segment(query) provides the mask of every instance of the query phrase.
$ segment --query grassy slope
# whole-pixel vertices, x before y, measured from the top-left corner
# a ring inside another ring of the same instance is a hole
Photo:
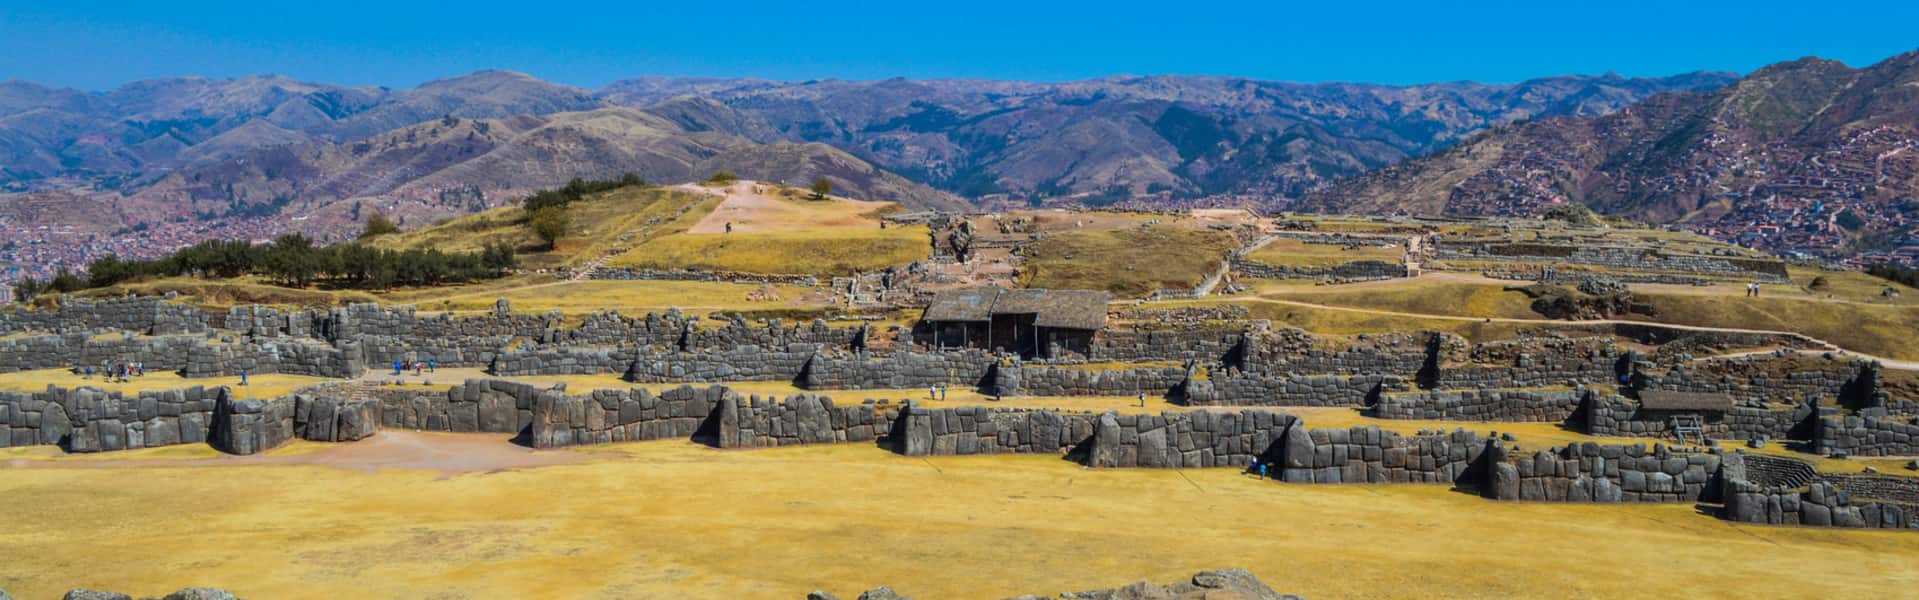
[[[1295,239],[1277,239],[1248,255],[1248,259],[1268,265],[1306,267],[1329,267],[1360,260],[1374,260],[1391,263],[1403,262],[1404,250],[1397,246],[1388,247],[1368,246],[1347,249],[1337,245],[1323,244],[1311,244]]]
[[[1223,232],[1166,225],[1091,231],[1070,231],[1047,236],[1029,247],[1023,269],[1024,284],[1029,287],[1063,289],[1105,289],[1121,297],[1143,297],[1158,288],[1191,288],[1218,268],[1235,243],[1231,236]]]
[[[363,471],[311,465],[212,466],[168,469],[163,477],[136,477],[122,469],[74,464],[10,470],[0,480],[0,497],[36,499],[11,506],[4,542],[11,563],[6,589],[23,598],[55,597],[75,585],[152,595],[191,585],[216,585],[257,598],[408,597],[666,597],[789,598],[816,588],[847,594],[884,583],[920,598],[970,598],[1110,587],[1141,579],[1173,582],[1205,568],[1246,567],[1279,590],[1315,597],[1527,597],[1545,591],[1592,598],[1669,597],[1704,589],[1743,590],[1774,597],[1888,597],[1919,583],[1909,558],[1919,553],[1919,536],[1901,533],[1734,525],[1697,513],[1693,504],[1615,505],[1492,502],[1434,485],[1280,485],[1221,469],[1085,469],[1050,456],[901,457],[863,443],[757,451],[719,451],[674,441],[593,448],[583,463],[451,476],[410,469]],[[847,560],[877,547],[897,549],[885,560]],[[1619,577],[1632,572],[1684,572],[1688,577]],[[203,542],[180,543],[182,530]]]
[[[930,253],[929,232],[924,226],[846,229],[828,229],[813,231],[780,231],[760,233],[682,234],[659,238],[637,246],[609,262],[609,266],[664,269],[687,268],[769,274],[849,275],[855,271],[869,271],[925,259]]]

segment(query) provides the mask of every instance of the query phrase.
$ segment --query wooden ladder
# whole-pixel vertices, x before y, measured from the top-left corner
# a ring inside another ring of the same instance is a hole
[[[1704,443],[1702,419],[1696,415],[1673,416],[1673,429],[1682,445],[1687,444],[1687,435],[1692,434],[1695,438],[1697,443]]]

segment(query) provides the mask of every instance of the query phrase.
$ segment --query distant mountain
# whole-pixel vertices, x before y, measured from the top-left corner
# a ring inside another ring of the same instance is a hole
[[[1661,91],[1713,89],[1735,78],[1727,73],[1697,73],[1658,79],[1623,78],[1618,75],[1554,77],[1513,84],[1450,83],[1410,86],[1281,83],[1219,77],[1121,77],[1053,84],[977,80],[772,82],[748,79],[639,79],[611,83],[598,94],[609,102],[638,107],[683,101],[688,96],[714,100],[750,117],[731,130],[726,120],[709,126],[756,139],[768,138],[767,126],[780,139],[829,143],[910,178],[969,198],[1002,194],[1019,201],[1043,202],[1068,197],[1091,202],[1142,196],[1184,198],[1230,194],[1297,197],[1335,178],[1354,175],[1440,148],[1487,127],[1539,116],[1604,114]]]
[[[490,119],[442,118],[346,143],[313,142],[257,148],[225,160],[206,162],[172,173],[120,202],[125,211],[160,216],[199,215],[205,218],[285,212],[348,228],[357,217],[351,206],[368,200],[399,217],[436,218],[493,206],[540,188],[555,187],[574,177],[615,178],[629,171],[656,183],[695,180],[724,169],[750,179],[804,183],[823,176],[851,196],[896,201],[915,207],[955,209],[965,206],[962,200],[884,171],[824,144],[779,142],[764,144],[736,135],[690,128],[659,114],[624,108],[603,109]]]
[[[1345,181],[1308,195],[1297,208],[1326,211],[1434,214],[1528,214],[1561,202],[1579,202],[1605,213],[1658,222],[1678,222],[1773,249],[1823,254],[1822,250],[1873,250],[1911,243],[1919,184],[1919,51],[1856,70],[1836,61],[1808,58],[1768,66],[1716,91],[1662,94],[1604,116],[1562,116],[1500,127],[1447,150]]]
[[[232,79],[177,78],[136,82],[108,92],[90,93],[15,81],[0,84],[0,186],[19,188],[39,179],[62,178],[132,192],[172,172],[254,150],[315,142],[350,143],[445,117],[488,119],[587,111],[614,106],[651,110],[691,132],[725,133],[760,142],[824,143],[919,182],[968,198],[1001,194],[1020,202],[1073,197],[1089,201],[1143,195],[1176,198],[1231,194],[1295,197],[1335,177],[1348,176],[1440,148],[1485,127],[1543,115],[1600,115],[1660,91],[1710,89],[1731,80],[1730,74],[1698,73],[1658,79],[1629,79],[1614,75],[1554,77],[1513,84],[1450,83],[1414,86],[1279,83],[1217,77],[1122,77],[1053,84],[981,80],[776,82],[756,79],[650,78],[620,80],[594,93],[506,71],[484,71],[401,90],[343,87],[269,76]]]
[[[136,189],[173,170],[255,149],[316,141],[349,141],[444,117],[493,118],[595,109],[605,105],[586,91],[544,82],[519,73],[484,71],[456,78],[429,82],[411,90],[395,91],[383,88],[354,88],[302,82],[271,76],[230,79],[178,78],[136,82],[105,93],[88,93],[16,81],[0,83],[0,185],[53,177],[76,178],[113,188]]]

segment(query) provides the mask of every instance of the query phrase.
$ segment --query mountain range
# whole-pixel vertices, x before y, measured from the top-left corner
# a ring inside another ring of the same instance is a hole
[[[1913,224],[1919,216],[1919,52],[1912,51],[1857,70],[1836,61],[1808,58],[1770,65],[1718,89],[1660,94],[1606,115],[1550,117],[1496,127],[1442,151],[1324,187],[1306,195],[1293,207],[1306,210],[1388,213],[1483,215],[1534,214],[1556,203],[1580,203],[1602,213],[1661,223],[1675,223],[1776,251],[1837,257],[1918,245]]]
[[[1059,84],[980,80],[779,82],[750,79],[648,78],[622,80],[592,92],[503,71],[484,71],[403,90],[308,83],[277,77],[161,79],[94,93],[15,81],[0,84],[0,184],[16,190],[79,186],[117,192],[142,208],[191,205],[195,214],[257,213],[274,207],[317,206],[354,198],[461,204],[556,184],[574,176],[605,176],[631,171],[655,181],[686,180],[720,168],[767,180],[829,177],[850,194],[949,209],[985,199],[1038,204],[1066,199],[1091,203],[1143,196],[1176,199],[1230,194],[1293,197],[1325,183],[1435,150],[1489,126],[1542,116],[1604,114],[1661,91],[1712,89],[1734,79],[1726,73],[1698,73],[1654,79],[1596,76],[1551,77],[1514,84],[1446,83],[1410,86],[1281,83],[1222,77],[1116,77]]]

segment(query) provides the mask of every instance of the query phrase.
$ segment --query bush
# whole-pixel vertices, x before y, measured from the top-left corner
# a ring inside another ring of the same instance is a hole
[[[561,207],[577,201],[588,195],[626,187],[643,187],[647,183],[635,173],[627,173],[617,180],[586,180],[579,178],[572,179],[564,187],[548,190],[538,191],[522,200],[522,207],[531,212],[544,208]]]
[[[397,224],[378,211],[374,211],[367,219],[362,232],[358,238],[363,239],[399,232],[399,228]]]
[[[530,224],[536,235],[546,242],[549,248],[555,246],[558,240],[564,237],[571,226],[571,217],[563,206],[553,206],[539,209],[531,213]]]
[[[730,171],[723,170],[714,173],[709,177],[708,182],[726,184],[734,182],[738,179],[737,175]]]

